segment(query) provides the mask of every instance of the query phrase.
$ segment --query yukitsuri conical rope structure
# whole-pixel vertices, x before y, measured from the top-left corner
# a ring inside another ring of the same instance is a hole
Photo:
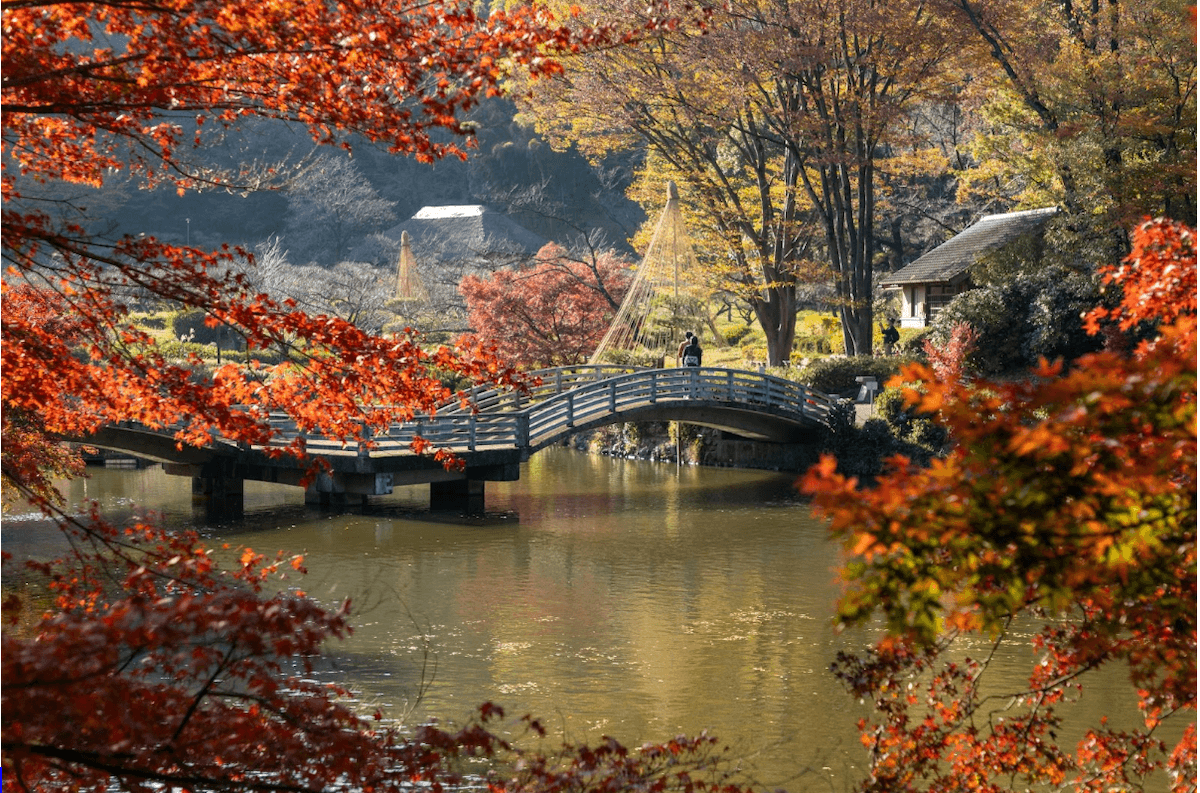
[[[407,231],[401,231],[401,248],[399,258],[397,288],[396,298],[401,301],[420,303],[428,302],[429,295],[417,271],[416,264],[411,249],[410,237]]]
[[[688,329],[711,342],[724,346],[724,339],[704,332],[704,327],[713,328],[706,302],[710,291],[705,287],[681,213],[678,191],[674,182],[669,182],[666,204],[659,218],[649,246],[615,318],[588,362],[593,364],[611,362],[644,364],[661,359],[673,365],[678,347]]]

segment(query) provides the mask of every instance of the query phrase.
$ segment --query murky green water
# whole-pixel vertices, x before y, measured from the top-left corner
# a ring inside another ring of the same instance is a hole
[[[327,515],[304,507],[300,490],[247,483],[245,519],[204,528],[214,539],[271,553],[279,549],[307,553],[307,592],[330,603],[352,596],[359,626],[351,640],[329,647],[334,667],[323,673],[355,688],[365,702],[409,723],[434,717],[455,722],[484,700],[499,703],[512,715],[532,713],[554,732],[577,741],[611,735],[631,745],[707,729],[727,742],[755,782],[794,790],[846,790],[861,773],[862,754],[854,724],[866,712],[827,671],[838,649],[865,645],[872,637],[860,631],[836,635],[829,620],[836,594],[836,549],[792,489],[791,475],[613,460],[554,449],[540,453],[523,469],[520,482],[487,484],[488,518],[471,522],[428,514],[427,487],[401,488],[369,515]],[[96,498],[115,516],[140,508],[161,511],[169,524],[192,525],[190,481],[151,470],[91,469],[91,480],[71,484],[71,499]],[[4,518],[3,547],[16,555],[48,553],[55,539],[33,516],[14,514]],[[1090,706],[1112,708],[1113,693],[1104,691]],[[1000,674],[1017,684],[1020,666]]]

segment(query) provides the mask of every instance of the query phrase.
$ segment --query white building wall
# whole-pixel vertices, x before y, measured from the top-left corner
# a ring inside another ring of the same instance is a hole
[[[902,299],[902,306],[901,327],[910,328],[920,328],[926,326],[926,284],[906,284],[901,287]]]

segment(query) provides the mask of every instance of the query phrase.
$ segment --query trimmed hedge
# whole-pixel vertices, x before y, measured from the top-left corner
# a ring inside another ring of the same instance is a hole
[[[177,312],[171,315],[170,320],[171,331],[175,340],[205,345],[216,344],[219,338],[219,329],[205,325],[206,312],[199,309],[192,309]]]
[[[752,332],[752,328],[745,324],[739,323],[728,326],[724,329],[722,334],[729,345],[737,345]]]
[[[812,361],[791,378],[816,390],[829,394],[844,394],[852,391],[857,392],[859,385],[855,378],[862,376],[875,376],[881,388],[889,378],[898,373],[902,365],[911,361],[910,357],[902,356],[870,357],[865,356],[836,356]]]

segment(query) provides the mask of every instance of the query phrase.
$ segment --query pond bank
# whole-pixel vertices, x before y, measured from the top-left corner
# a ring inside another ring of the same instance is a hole
[[[882,472],[885,458],[900,453],[919,465],[928,465],[933,457],[945,451],[917,442],[919,438],[897,437],[874,404],[854,404],[852,414],[845,417],[848,423],[834,430],[820,443],[809,444],[777,443],[747,440],[716,429],[674,422],[646,422],[617,424],[574,436],[565,444],[582,452],[616,458],[719,467],[802,473],[817,462],[822,452],[837,456],[839,471],[845,475],[859,477],[860,481],[870,481]]]

